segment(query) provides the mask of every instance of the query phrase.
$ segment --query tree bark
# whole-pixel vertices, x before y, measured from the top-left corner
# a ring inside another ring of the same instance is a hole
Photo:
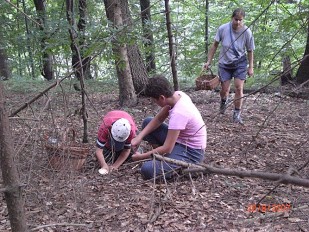
[[[281,77],[280,76],[280,81],[282,86],[288,84],[292,79],[292,72],[290,58],[291,57],[288,56],[284,57],[282,63],[283,67],[283,71]]]
[[[205,53],[207,58],[208,52],[208,48],[210,43],[209,42],[209,29],[208,31],[209,25],[209,0],[206,0],[205,3]]]
[[[127,44],[128,62],[129,60],[131,74],[135,91],[135,93],[139,94],[143,94],[143,91],[146,84],[147,84],[148,78],[147,70],[142,57],[139,49],[135,42]],[[127,32],[130,33],[133,31],[133,26],[131,18],[130,10],[129,9],[128,2],[127,0],[125,1],[121,1],[121,8],[123,24],[125,27]]]
[[[169,50],[171,66],[173,79],[174,89],[175,91],[179,90],[179,86],[177,74],[176,65],[176,55],[174,49],[173,36],[171,26],[170,9],[169,4],[169,0],[165,0],[165,4],[166,20],[167,31],[168,35],[169,45]]]
[[[305,81],[309,80],[309,16],[307,19],[308,28],[307,26],[307,41],[305,50],[303,58],[299,68],[296,75],[296,82],[300,84],[305,82]]]
[[[87,13],[86,15],[87,9],[87,0],[79,0],[79,7],[78,5],[79,11],[79,19],[77,27],[79,32],[79,45],[81,54],[83,71],[84,79],[91,79],[93,78],[91,74],[90,63],[91,65],[91,57],[87,56],[84,55],[88,47],[86,41],[86,28],[87,20],[86,22],[87,17]]]
[[[123,36],[119,32],[116,37],[113,38],[112,43],[113,51],[115,58],[115,64],[117,73],[119,89],[119,102],[121,106],[134,106],[137,102],[137,97],[135,93],[133,83],[130,65],[128,58],[128,54],[127,45],[122,43],[118,39],[118,37]],[[123,27],[123,21],[122,16],[121,5],[122,1],[118,0],[104,0],[107,18],[113,23],[109,26],[114,28],[113,30]]]
[[[146,66],[148,73],[153,72],[154,72],[156,68],[155,61],[154,45],[154,41],[153,34],[151,28],[151,19],[150,4],[150,0],[140,0],[141,14],[143,32],[145,40],[144,44],[146,52]]]
[[[10,71],[8,58],[6,52],[6,50],[2,48],[1,41],[4,41],[0,38],[1,42],[0,40],[0,81],[3,80],[8,80],[11,76],[11,71]]]
[[[75,30],[74,29],[75,25],[74,14],[74,5],[73,7],[74,1],[72,0],[66,0],[66,5],[67,19],[71,27],[70,26],[69,32],[71,41],[72,57],[72,65],[74,69],[76,77],[77,77],[80,82],[81,88],[82,105],[81,110],[83,121],[83,127],[84,131],[83,136],[83,143],[87,143],[88,141],[88,122],[87,118],[86,99],[86,95],[84,83],[84,66],[82,65],[84,60],[83,59],[81,55],[80,50],[77,44],[76,45],[77,34]],[[82,22],[80,22],[80,24],[85,24]],[[81,29],[83,26],[80,25]],[[86,3],[81,3],[84,4]]]
[[[90,63],[91,57],[84,57],[83,54],[86,48],[85,41],[85,34],[86,16],[85,11],[86,13],[86,0],[80,0],[78,8],[79,8],[80,20],[79,18],[78,27],[76,24],[74,16],[75,16],[74,9],[74,0],[66,0],[67,20],[70,26],[69,31],[71,43],[72,59],[72,66],[75,72],[75,76],[79,81],[83,74],[84,79],[91,79],[90,67]],[[78,35],[77,30],[79,33]],[[78,43],[75,42],[78,41]]]
[[[1,27],[0,30],[0,81],[3,80],[8,80],[11,76],[11,71],[9,66],[9,62],[6,50],[7,47],[4,34],[5,34],[5,32],[4,27]]]
[[[26,30],[27,38],[27,43],[26,47],[29,54],[30,65],[29,72],[33,79],[35,79],[35,69],[34,65],[33,56],[31,45],[31,41],[30,40],[31,34],[29,29],[28,20],[28,19],[25,15],[24,17]],[[23,10],[23,11],[26,15],[27,12],[26,7],[25,0],[22,0]]]
[[[37,21],[39,25],[39,28],[42,32],[41,44],[42,54],[42,59],[43,65],[41,73],[43,77],[47,80],[51,80],[54,79],[53,64],[52,55],[49,51],[48,47],[47,42],[46,42],[49,37],[49,36],[45,29],[46,15],[46,11],[45,4],[46,4],[45,0],[34,0],[34,2],[38,18]]]
[[[27,228],[25,213],[24,208],[24,202],[21,185],[19,179],[17,168],[13,159],[14,155],[9,123],[7,112],[5,108],[5,103],[4,90],[2,82],[0,82],[0,165],[2,173],[2,177],[4,186],[4,194],[8,209],[8,213],[11,226],[11,230],[14,232],[28,231]]]

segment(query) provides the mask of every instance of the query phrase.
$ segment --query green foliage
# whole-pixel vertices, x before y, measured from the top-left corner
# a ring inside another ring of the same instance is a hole
[[[22,93],[31,93],[35,94],[40,92],[52,85],[55,81],[48,81],[40,79],[33,79],[15,78],[3,82],[5,88],[11,92]],[[85,88],[88,93],[104,93],[117,92],[118,87],[116,78],[112,79],[98,80],[85,80]],[[69,79],[61,82],[60,85],[62,88],[53,88],[58,92],[62,92],[63,88],[66,92],[73,92],[77,91],[73,88],[73,84],[76,83],[79,85],[79,80]]]
[[[27,86],[32,89],[40,88],[26,83],[34,76],[40,87],[41,80],[42,51],[41,42],[45,37],[46,50],[54,56],[54,70],[58,79],[72,71],[71,64],[71,47],[68,31],[69,27],[66,17],[65,2],[51,1],[46,2],[46,19],[44,31],[41,31],[36,21],[37,17],[33,1],[25,0],[25,9],[21,4],[15,7],[2,0],[0,4],[1,11],[6,13],[0,14],[0,20],[2,27],[0,31],[2,40],[8,54],[13,76],[23,76],[18,81],[14,78],[12,86],[20,87],[22,92]],[[270,70],[281,69],[282,57],[290,56],[292,63],[303,56],[306,41],[308,22],[308,1],[296,3],[275,2],[270,5],[270,0],[230,1],[215,0],[209,4],[209,43],[212,43],[218,26],[229,21],[231,17],[233,9],[240,7],[246,11],[245,23],[253,32],[256,44],[255,59],[255,71],[257,76],[267,76]],[[92,57],[91,68],[93,76],[103,81],[115,81],[114,55],[112,51],[111,42],[116,39],[120,44],[137,44],[143,54],[150,51],[154,51],[156,60],[157,72],[171,76],[170,59],[167,34],[164,1],[151,1],[151,21],[147,22],[148,29],[154,34],[154,47],[144,47],[145,40],[141,23],[139,0],[129,0],[133,27],[124,26],[117,28],[108,27],[103,1],[87,1],[87,24],[85,33],[80,35],[75,24],[74,29],[77,33],[77,42],[85,39],[86,45],[82,50],[83,55]],[[186,83],[192,83],[201,70],[202,66],[206,59],[204,38],[205,34],[205,0],[182,0],[180,1],[170,1],[170,12],[174,41],[174,47],[176,54],[177,70],[180,80]],[[74,19],[78,22],[78,9],[76,0]],[[257,82],[264,79],[259,77],[251,80]],[[215,64],[219,54],[215,55]],[[25,22],[27,20],[28,33]]]

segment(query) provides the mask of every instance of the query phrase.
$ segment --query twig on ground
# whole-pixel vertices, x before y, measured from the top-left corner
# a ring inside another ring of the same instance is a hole
[[[74,224],[66,223],[53,223],[55,224],[51,224],[39,226],[31,229],[30,231],[36,231],[44,228],[58,226],[69,226],[84,227],[89,227],[89,225],[85,224],[76,224],[72,223]]]

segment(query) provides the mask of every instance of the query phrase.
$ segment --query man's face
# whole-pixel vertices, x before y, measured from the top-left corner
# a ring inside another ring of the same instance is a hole
[[[238,14],[239,15],[234,16],[232,19],[232,25],[234,30],[240,30],[238,29],[242,28],[244,19],[243,16],[242,16]]]

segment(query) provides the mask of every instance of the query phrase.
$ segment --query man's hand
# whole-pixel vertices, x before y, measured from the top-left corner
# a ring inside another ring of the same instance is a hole
[[[204,70],[208,70],[210,65],[210,63],[208,62],[206,62],[203,67]]]
[[[247,73],[249,77],[253,76],[254,73],[253,68],[254,67],[249,67]]]

